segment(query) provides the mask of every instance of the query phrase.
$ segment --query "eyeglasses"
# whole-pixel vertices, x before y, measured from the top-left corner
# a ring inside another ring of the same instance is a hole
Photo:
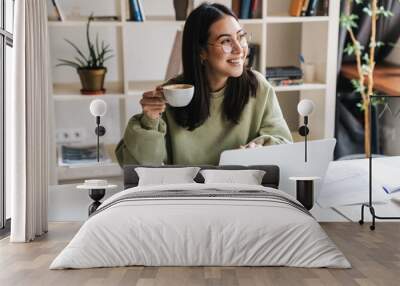
[[[242,33],[237,36],[237,39],[234,39],[231,37],[227,36],[221,37],[218,41],[218,43],[208,43],[208,45],[214,46],[218,46],[222,47],[223,52],[226,53],[230,53],[233,51],[234,45],[234,41],[236,40],[239,44],[241,48],[245,48],[248,47],[248,43],[251,39],[251,35],[247,34],[247,32],[243,33]]]

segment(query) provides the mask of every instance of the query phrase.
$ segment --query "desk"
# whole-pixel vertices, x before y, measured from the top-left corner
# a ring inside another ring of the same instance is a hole
[[[376,90],[392,96],[400,96],[400,66],[390,65],[385,65],[381,64],[376,66],[374,70],[374,89]],[[341,69],[341,72],[343,76],[349,79],[357,79],[359,78],[355,64],[344,64]]]

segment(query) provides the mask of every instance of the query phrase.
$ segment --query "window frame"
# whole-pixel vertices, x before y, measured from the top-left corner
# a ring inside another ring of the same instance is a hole
[[[0,236],[5,232],[9,231],[10,225],[10,221],[6,219],[6,199],[5,176],[5,130],[6,126],[5,117],[5,102],[6,84],[5,80],[6,68],[6,52],[7,46],[13,49],[13,34],[6,30],[6,17],[11,15],[6,15],[6,0],[0,0],[1,9],[0,34],[0,64],[1,62],[0,71],[0,141]],[[8,0],[12,2],[13,8],[12,10],[14,14],[15,1],[16,0]],[[10,16],[14,19],[14,15],[13,15]]]

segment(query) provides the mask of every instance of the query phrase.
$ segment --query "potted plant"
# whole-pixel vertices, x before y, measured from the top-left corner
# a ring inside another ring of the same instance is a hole
[[[86,28],[86,36],[89,54],[88,56],[76,45],[68,39],[64,40],[74,48],[77,53],[73,60],[59,59],[60,63],[56,66],[69,66],[75,68],[79,75],[82,87],[81,93],[89,95],[103,94],[105,93],[104,80],[107,69],[104,65],[105,62],[114,56],[110,54],[112,51],[109,44],[105,44],[103,40],[99,45],[98,33],[96,36],[96,41],[94,44],[90,37],[90,24],[93,20],[93,14],[89,16]]]
[[[372,97],[375,94],[374,89],[374,83],[373,74],[375,66],[375,49],[385,44],[376,40],[376,34],[377,20],[381,17],[388,17],[393,16],[392,12],[385,9],[384,5],[378,5],[378,0],[354,0],[357,5],[364,5],[363,12],[371,17],[371,32],[368,49],[364,48],[357,39],[352,29],[358,28],[357,22],[358,16],[354,14],[346,15],[341,15],[340,20],[341,25],[347,30],[351,39],[351,43],[348,44],[344,51],[349,55],[355,54],[358,78],[351,81],[355,91],[360,93],[362,98],[359,106],[364,113],[364,152],[366,157],[370,157],[371,153],[370,143],[371,137],[371,131],[370,112],[369,105],[375,105],[383,102]]]

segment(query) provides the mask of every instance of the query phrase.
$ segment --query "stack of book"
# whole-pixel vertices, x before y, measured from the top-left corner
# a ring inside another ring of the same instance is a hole
[[[267,67],[266,70],[266,77],[269,82],[274,86],[279,86],[296,85],[303,84],[303,73],[301,69],[297,67],[293,66],[282,66],[280,67]]]
[[[262,14],[262,0],[232,0],[232,10],[239,18],[244,19],[248,19],[261,18]]]
[[[292,0],[290,5],[289,14],[292,16],[324,16],[328,15],[329,4],[329,0]]]
[[[129,20],[131,21],[142,22],[146,19],[145,18],[143,7],[141,0],[129,0],[129,12],[130,16]]]
[[[58,165],[61,166],[83,165],[92,164],[97,164],[97,145],[90,145],[74,146],[60,145],[58,148]],[[105,163],[110,163],[111,159],[108,155],[103,144],[100,144],[99,149],[99,156],[100,162]]]

